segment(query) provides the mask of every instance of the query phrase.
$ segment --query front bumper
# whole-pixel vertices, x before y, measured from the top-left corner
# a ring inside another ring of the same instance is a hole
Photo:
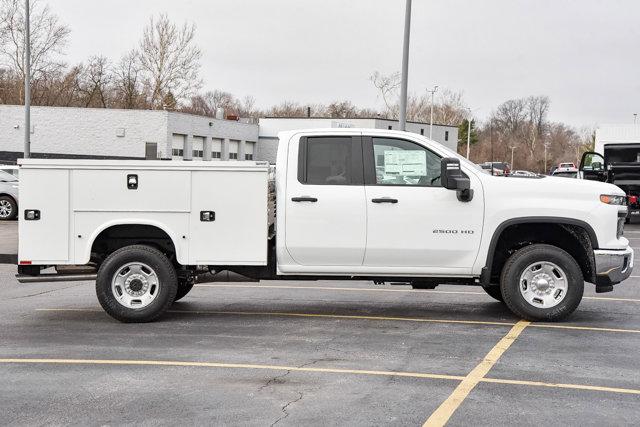
[[[634,251],[630,246],[623,250],[594,250],[594,254],[596,271],[596,286],[611,286],[621,282],[628,278],[631,274],[633,269]]]

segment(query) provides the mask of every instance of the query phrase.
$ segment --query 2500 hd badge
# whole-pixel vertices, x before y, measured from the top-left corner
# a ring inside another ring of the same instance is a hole
[[[433,232],[435,234],[474,234],[474,230],[467,230],[447,229],[434,229]]]

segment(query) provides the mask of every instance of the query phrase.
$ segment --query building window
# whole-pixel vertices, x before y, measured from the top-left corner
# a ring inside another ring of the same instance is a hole
[[[250,154],[245,154],[245,160],[253,160],[253,155],[252,153]]]
[[[236,160],[238,159],[238,153],[234,153],[236,152],[232,153],[229,153],[229,159]]]
[[[392,125],[389,125],[388,128],[388,130],[392,130],[393,129]]]
[[[420,135],[424,136],[424,128],[421,128],[420,131]]]
[[[445,141],[448,141],[449,139],[449,131],[445,131]]]
[[[197,157],[202,158],[203,156],[203,150],[193,150],[193,157]]]
[[[173,150],[172,148],[172,155],[174,156],[178,156],[182,157],[183,155],[183,149],[178,149],[174,148]]]
[[[221,152],[214,151],[213,153],[212,151],[212,158],[220,159],[221,157]]]

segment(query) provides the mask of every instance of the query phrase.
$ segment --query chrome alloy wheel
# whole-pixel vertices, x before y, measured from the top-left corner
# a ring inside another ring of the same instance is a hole
[[[551,308],[561,303],[567,294],[568,286],[568,280],[565,272],[555,264],[547,261],[542,261],[531,264],[527,267],[520,276],[519,285],[520,292],[524,299],[531,305],[538,308]]]
[[[126,264],[118,269],[112,280],[112,291],[114,296],[119,303],[127,308],[138,309],[144,308],[153,302],[159,293],[160,289],[160,285],[158,277],[155,271],[147,265],[139,262],[134,262]]]
[[[13,210],[11,203],[7,200],[0,200],[0,218],[5,219],[11,217]]]

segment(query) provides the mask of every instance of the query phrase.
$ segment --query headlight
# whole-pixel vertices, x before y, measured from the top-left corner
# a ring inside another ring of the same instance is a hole
[[[614,205],[626,205],[626,196],[614,195],[600,195],[600,201],[607,204]]]

